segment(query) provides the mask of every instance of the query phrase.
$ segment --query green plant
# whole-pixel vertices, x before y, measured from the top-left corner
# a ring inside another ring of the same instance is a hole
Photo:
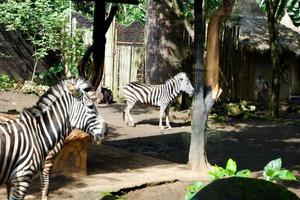
[[[16,83],[15,81],[10,79],[8,75],[4,74],[3,73],[0,77],[0,89],[9,89],[14,87]]]
[[[195,194],[201,190],[201,189],[205,187],[205,184],[200,181],[196,182],[193,184],[186,187],[185,200],[191,200]]]
[[[297,179],[293,174],[291,171],[287,170],[282,168],[282,162],[281,158],[276,159],[271,161],[264,167],[263,176],[264,179],[270,181],[284,180],[288,180],[297,181]]]
[[[55,84],[58,79],[60,76],[59,74],[63,72],[64,71],[64,67],[60,65],[56,65],[51,67],[47,70],[39,73],[37,73],[35,77],[38,83],[44,85],[51,85]]]
[[[231,159],[230,158],[227,162],[226,167],[225,169],[216,165],[215,166],[213,170],[208,172],[208,174],[212,176],[214,180],[218,179],[235,176],[240,177],[250,177],[251,175],[251,171],[247,169],[242,170],[238,171],[237,170],[237,165],[235,161]]]
[[[122,196],[112,194],[111,192],[100,192],[101,199],[106,199],[121,200],[126,200],[126,199],[125,195],[120,195]]]

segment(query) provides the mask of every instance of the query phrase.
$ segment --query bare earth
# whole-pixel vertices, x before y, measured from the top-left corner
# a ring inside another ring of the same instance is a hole
[[[78,179],[62,176],[53,177],[50,184],[50,199],[101,199],[101,192],[127,192],[126,199],[131,200],[160,200],[167,199],[180,200],[184,199],[184,191],[186,186],[196,180],[209,180],[205,172],[192,172],[186,166],[188,155],[190,135],[190,125],[183,120],[188,116],[187,111],[170,112],[173,117],[172,129],[161,132],[158,126],[158,109],[149,107],[138,106],[134,108],[132,114],[137,123],[136,127],[127,127],[122,118],[123,104],[98,105],[100,112],[108,123],[110,135],[107,141],[102,145],[93,144],[89,145],[88,164],[88,176]],[[237,161],[239,170],[247,168],[254,172],[254,176],[259,176],[265,165],[271,160],[282,157],[284,167],[291,170],[300,178],[300,116],[295,114],[284,114],[287,119],[274,121],[266,120],[233,120],[225,124],[209,123],[207,150],[209,162],[213,165],[224,166],[229,157]],[[11,92],[0,92],[0,113],[13,109],[21,111],[23,107],[28,107],[34,104],[39,97],[33,95],[27,95]],[[33,183],[26,199],[40,199],[39,182],[37,178]],[[300,197],[300,184],[289,184],[288,188]],[[6,188],[0,187],[0,199],[6,199]]]

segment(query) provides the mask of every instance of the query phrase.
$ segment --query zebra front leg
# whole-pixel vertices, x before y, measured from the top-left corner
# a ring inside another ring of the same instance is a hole
[[[169,122],[169,107],[167,107],[165,112],[166,118],[166,125],[168,128],[169,129],[173,128],[172,127]]]
[[[7,191],[9,192],[8,197],[9,200],[23,200],[26,194],[31,183],[32,177],[32,175],[27,175],[27,177],[19,177],[12,180],[8,185]],[[26,174],[25,171],[24,173]]]
[[[159,125],[161,128],[161,130],[164,130],[164,126],[162,124],[162,119],[165,112],[166,106],[160,106],[160,112]]]

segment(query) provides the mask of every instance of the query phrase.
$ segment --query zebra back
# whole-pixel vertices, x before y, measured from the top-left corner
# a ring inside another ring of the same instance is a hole
[[[168,80],[163,84],[154,85],[138,83],[139,82],[132,82],[128,84],[124,87],[124,96],[126,100],[129,104],[133,104],[137,102],[139,102],[145,104],[155,105],[157,106],[166,105],[173,101],[178,95],[182,91],[182,83],[183,79],[181,78],[186,74],[182,73],[173,77]]]

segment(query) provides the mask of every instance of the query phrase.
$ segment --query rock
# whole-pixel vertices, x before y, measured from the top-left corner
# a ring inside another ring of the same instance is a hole
[[[213,182],[208,185],[198,192],[191,200],[299,200],[299,198],[293,193],[284,187],[265,180],[250,178],[233,177],[231,178],[221,179]]]
[[[26,94],[28,93],[31,94],[29,93],[34,93],[38,95],[38,96],[42,96],[49,88],[48,86],[38,85],[35,83],[31,81],[25,81],[23,86],[21,87],[20,91]]]
[[[54,166],[52,172],[54,174],[61,174],[71,176],[75,178],[81,177],[87,175],[87,147],[91,140],[90,136],[86,133],[82,131],[78,130],[73,130],[70,135],[66,138],[65,143],[61,151],[58,156],[55,160]]]

